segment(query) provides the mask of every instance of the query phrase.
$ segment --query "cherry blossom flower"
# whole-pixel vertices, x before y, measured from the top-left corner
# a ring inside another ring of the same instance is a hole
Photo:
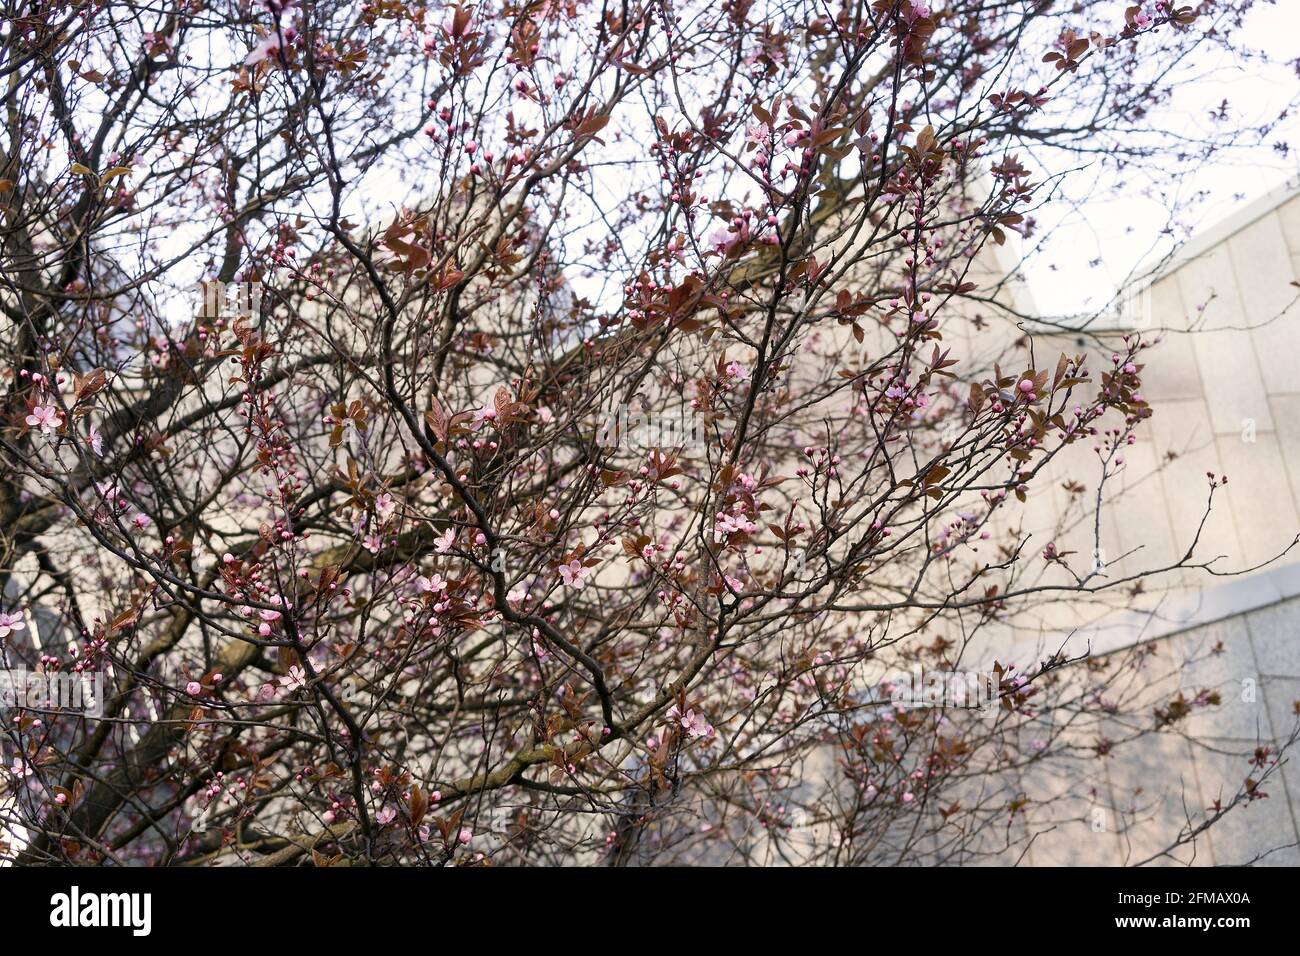
[[[273,623],[281,618],[281,612],[275,610],[263,609],[258,611],[258,614],[261,619],[258,629],[261,636],[266,636],[271,633]]]
[[[732,379],[737,381],[744,380],[747,375],[747,371],[743,365],[736,361],[732,361],[727,364],[725,369],[727,376]]]
[[[679,723],[680,727],[687,736],[694,739],[705,738],[710,738],[714,736],[715,730],[702,715],[696,714],[693,709],[689,709],[683,714],[675,704],[668,713],[668,718]]]
[[[391,518],[395,511],[397,506],[396,501],[390,493],[385,492],[378,497],[375,502],[376,513],[380,520],[386,522]]]
[[[576,558],[566,564],[560,565],[559,572],[564,584],[569,587],[580,590],[585,586],[585,581],[591,570]]]
[[[396,817],[396,809],[390,806],[383,808],[376,813],[374,818],[377,823],[382,826],[391,823]]]
[[[24,779],[32,774],[32,768],[21,755],[14,757],[10,770],[13,775],[19,779]]]
[[[383,547],[383,541],[381,536],[377,534],[372,533],[366,535],[363,540],[363,548],[373,554],[377,554]]]
[[[435,539],[434,544],[436,552],[442,554],[448,553],[454,544],[456,539],[456,533],[454,528],[448,528],[442,535]]]
[[[909,22],[922,18],[930,16],[931,10],[929,4],[926,0],[911,0],[910,7],[910,11],[905,15]]]
[[[25,628],[25,624],[20,614],[0,612],[0,639],[7,637],[12,633]]]
[[[97,457],[102,457],[103,451],[103,436],[96,427],[92,425],[86,438],[86,442]]]
[[[758,527],[744,515],[730,515],[720,512],[716,516],[715,530],[715,541],[723,541],[733,533],[753,534]]]
[[[740,225],[734,227],[722,227],[716,230],[709,239],[713,251],[725,256],[729,255],[745,244],[750,238],[750,230],[747,220],[740,219]]]
[[[416,580],[416,589],[421,593],[435,593],[445,591],[447,587],[447,583],[440,574],[436,573],[431,576],[419,575]]]
[[[244,61],[244,66],[253,66],[272,57],[274,53],[277,60],[283,60],[282,43],[292,44],[297,35],[297,31],[292,27],[284,27],[282,31],[270,33],[259,41],[249,52]]]
[[[281,43],[279,37],[274,34],[269,34],[258,42],[247,55],[244,61],[244,66],[251,66],[266,60],[273,53],[278,53]]]
[[[288,688],[291,692],[306,687],[306,677],[304,669],[300,666],[295,664],[289,667],[287,675],[279,679],[279,683],[281,687]]]
[[[105,501],[110,502],[114,499],[121,499],[121,491],[117,483],[116,479],[108,479],[103,481],[96,481],[95,486],[100,495]]]
[[[58,409],[52,405],[36,405],[25,419],[26,424],[31,428],[39,428],[43,434],[52,433],[62,426],[63,420]]]

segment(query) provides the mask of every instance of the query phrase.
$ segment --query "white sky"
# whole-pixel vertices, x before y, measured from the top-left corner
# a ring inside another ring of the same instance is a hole
[[[1179,184],[1178,202],[1192,202],[1173,234],[1167,232],[1170,197],[1158,195],[1160,170],[1145,170],[1118,183],[1114,164],[1103,158],[1086,167],[1071,169],[1058,188],[1058,196],[1036,210],[1037,232],[1023,247],[1029,255],[1024,270],[1036,309],[1047,317],[1078,314],[1103,306],[1137,266],[1227,217],[1235,210],[1300,173],[1300,112],[1279,124],[1263,146],[1244,144],[1222,155]],[[1207,61],[1204,49],[1198,53],[1198,80],[1177,87],[1172,103],[1153,112],[1152,126],[1213,130],[1272,122],[1300,90],[1295,64],[1300,58],[1300,0],[1260,0],[1233,41],[1234,45],[1263,49],[1276,64],[1264,72],[1256,64],[1215,53],[1217,61]],[[364,187],[350,194],[346,212],[358,222],[375,216],[374,200],[396,207],[402,200],[417,200],[423,184],[408,183],[389,163],[382,163],[365,177]],[[618,291],[579,267],[566,271],[572,287],[592,300],[616,307]],[[604,202],[626,194],[628,168],[622,168],[616,180],[596,178],[595,190]],[[643,142],[614,136],[605,155],[645,159]],[[1055,154],[1028,155],[1018,154],[1046,175],[1066,172]],[[163,311],[183,321],[193,313],[188,296],[164,296]],[[1222,128],[1211,123],[1209,113],[1228,97],[1234,110]],[[577,237],[606,228],[600,217],[591,216],[587,230],[579,230]],[[1278,141],[1293,141],[1298,148],[1289,156],[1271,148]],[[217,60],[237,60],[239,50],[212,51]],[[201,278],[202,264],[187,263],[194,282]],[[169,246],[190,237],[180,228]],[[188,274],[176,287],[183,290],[192,285]],[[585,205],[580,197],[569,196],[570,206]],[[1126,2],[1117,0],[1117,23]],[[652,165],[635,174],[654,176]],[[428,149],[422,141],[405,148]],[[527,104],[511,103],[518,113]],[[181,279],[180,268],[170,278]]]
[[[1179,186],[1180,202],[1203,190],[1206,198],[1195,203],[1174,235],[1161,234],[1168,222],[1167,201],[1154,195],[1148,178],[1114,185],[1113,165],[1104,161],[1073,173],[1064,182],[1065,195],[1079,197],[1100,186],[1079,210],[1067,201],[1052,201],[1036,213],[1040,233],[1024,245],[1030,256],[1024,270],[1036,309],[1049,317],[1076,314],[1103,307],[1138,264],[1167,253],[1173,246],[1217,224],[1238,209],[1300,173],[1300,113],[1279,122],[1263,146],[1243,145],[1201,167]],[[1227,126],[1253,125],[1275,120],[1300,90],[1295,64],[1300,58],[1300,0],[1281,0],[1276,4],[1260,4],[1248,15],[1237,41],[1265,51],[1277,64],[1268,70],[1224,56],[1206,62],[1198,81],[1177,87],[1171,106],[1153,113],[1153,121],[1163,126],[1191,123],[1194,128],[1215,129],[1208,116],[1227,97],[1232,107]],[[1271,145],[1281,140],[1292,143],[1290,156],[1275,152]],[[1146,170],[1157,180],[1160,170]]]

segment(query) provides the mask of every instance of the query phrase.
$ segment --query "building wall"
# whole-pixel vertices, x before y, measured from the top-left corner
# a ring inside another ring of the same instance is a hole
[[[1140,428],[1101,519],[1101,543],[1118,575],[1176,563],[1196,542],[1195,561],[1213,560],[1212,572],[1182,570],[1162,576],[1163,585],[1118,607],[1059,609],[1053,622],[1074,646],[1102,653],[1146,642],[1176,668],[1148,688],[1153,707],[1175,695],[1218,691],[1222,704],[1194,714],[1182,726],[1149,736],[1103,761],[1104,777],[1095,777],[1095,760],[1079,772],[1094,775],[1095,797],[1079,806],[1044,806],[1028,815],[1034,838],[1026,860],[1034,864],[1134,864],[1179,839],[1234,797],[1248,776],[1260,776],[1250,760],[1258,747],[1279,748],[1295,735],[1300,703],[1300,549],[1288,551],[1300,530],[1300,289],[1300,194],[1293,183],[1183,246],[1147,289],[1136,326],[1147,337],[1162,336],[1143,372],[1143,389],[1156,414]],[[1249,801],[1159,863],[1300,865],[1296,822],[1300,817],[1300,762],[1294,753],[1261,788],[1268,797]],[[1098,469],[1090,447],[1071,449],[1055,466],[1053,488],[1031,500],[1032,522],[1045,534],[1063,517],[1061,479]],[[1061,352],[1085,346],[1105,361],[1115,333],[1095,345],[1085,337],[1053,332],[1036,336]],[[1208,494],[1206,472],[1229,476],[1201,527]],[[1002,636],[1030,652],[1050,639],[1024,633]],[[1091,521],[1073,529],[1064,546],[1087,546]]]

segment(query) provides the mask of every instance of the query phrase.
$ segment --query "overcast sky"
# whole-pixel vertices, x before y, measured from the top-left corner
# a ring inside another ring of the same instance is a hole
[[[1282,120],[1261,147],[1245,143],[1205,165],[1179,187],[1180,201],[1193,201],[1193,193],[1204,192],[1172,234],[1162,234],[1168,222],[1167,200],[1153,195],[1152,179],[1117,182],[1112,166],[1104,161],[1074,172],[1063,181],[1064,198],[1048,204],[1037,213],[1040,235],[1024,246],[1030,257],[1025,268],[1035,306],[1046,315],[1070,315],[1101,307],[1139,263],[1167,252],[1172,246],[1211,227],[1245,205],[1300,173],[1300,114]],[[1225,57],[1209,58],[1197,72],[1199,79],[1177,87],[1172,104],[1152,117],[1153,125],[1191,124],[1190,129],[1212,128],[1211,113],[1227,97],[1231,103],[1228,124],[1239,126],[1274,121],[1300,91],[1295,63],[1300,59],[1300,0],[1283,0],[1275,5],[1265,0],[1249,15],[1243,29],[1247,43],[1266,52],[1277,63],[1270,68]],[[1273,149],[1276,142],[1289,142],[1293,148],[1287,155]],[[1077,206],[1070,198],[1088,195],[1087,201]],[[1160,170],[1151,170],[1152,178],[1158,184]]]

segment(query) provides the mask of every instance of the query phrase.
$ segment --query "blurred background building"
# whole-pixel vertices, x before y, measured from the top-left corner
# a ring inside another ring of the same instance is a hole
[[[1121,653],[1141,645],[1165,665],[1146,688],[1152,710],[1177,697],[1218,692],[1220,703],[1096,761],[1097,734],[1119,740],[1129,727],[1081,730],[1077,783],[1091,781],[1093,799],[1053,804],[1039,795],[1029,813],[1036,835],[1022,863],[1131,865],[1183,840],[1167,863],[1300,865],[1300,762],[1295,753],[1261,789],[1268,797],[1251,800],[1199,835],[1194,826],[1238,794],[1258,748],[1279,748],[1293,735],[1300,710],[1300,548],[1293,549],[1300,526],[1300,182],[1295,179],[1186,242],[1116,309],[1071,329],[1068,322],[1026,327],[1038,356],[1097,352],[1093,366],[1108,365],[1113,347],[1125,333],[1160,339],[1143,369],[1143,392],[1155,411],[1123,453],[1124,464],[1107,486],[1100,524],[1094,528],[1095,506],[1072,514],[1067,479],[1098,473],[1097,455],[1088,442],[1072,446],[1052,464],[1052,480],[1031,493],[1024,527],[1040,548],[1046,540],[1086,556],[1099,542],[1100,559],[1111,578],[1178,564],[1192,550],[1191,562],[1210,568],[1167,572],[1137,592],[1121,590],[1122,599],[1045,608],[1041,634],[1005,633],[990,638],[985,658],[1006,657],[1009,645],[1023,658],[1064,643],[1071,652]],[[1008,300],[1021,314],[1035,314],[1025,286],[1008,288]],[[1206,516],[1209,474],[1229,476]],[[1051,792],[1051,780],[1026,782],[1026,792]]]

